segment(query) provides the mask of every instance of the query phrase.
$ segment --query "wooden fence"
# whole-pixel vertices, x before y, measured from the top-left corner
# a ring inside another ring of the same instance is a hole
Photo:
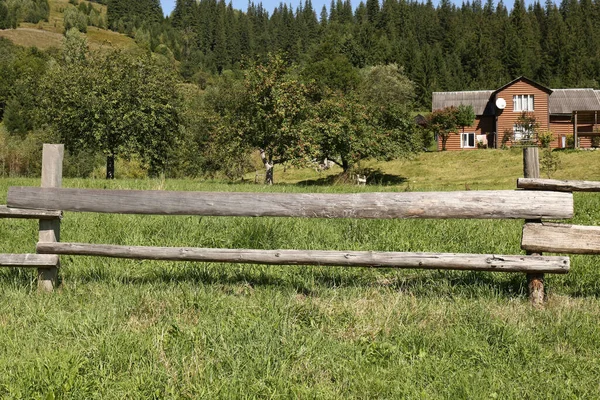
[[[38,288],[43,291],[52,291],[56,285],[60,258],[56,255],[36,254],[0,254],[0,266],[38,267]],[[60,237],[60,221],[62,217],[62,211],[51,210],[46,207],[42,209],[23,209],[0,206],[0,218],[26,218],[39,220],[39,242],[58,242]],[[41,179],[41,188],[52,188],[61,186],[64,149],[63,145],[44,144],[43,149]]]
[[[537,190],[540,186],[530,187],[524,190],[382,193],[327,194],[179,192],[163,191],[70,189],[61,188],[62,145],[44,145],[42,187],[10,187],[8,194],[8,207],[0,208],[0,217],[35,218],[40,219],[40,236],[36,254],[0,256],[0,265],[38,267],[39,287],[43,290],[52,290],[56,282],[60,254],[142,259],[289,265],[326,265],[395,268],[422,268],[527,273],[532,303],[542,305],[544,296],[543,273],[567,273],[571,264],[566,256],[543,256],[540,252],[591,254],[600,254],[600,229],[544,222],[548,220],[567,219],[573,217],[573,194],[557,190]],[[181,247],[153,247],[59,242],[61,211],[136,214],[173,215],[332,218],[359,218],[382,219],[396,218],[525,219],[521,246],[528,255],[423,253],[358,251],[225,249]],[[524,149],[524,171],[528,184],[544,184],[543,180],[536,179],[537,149]]]

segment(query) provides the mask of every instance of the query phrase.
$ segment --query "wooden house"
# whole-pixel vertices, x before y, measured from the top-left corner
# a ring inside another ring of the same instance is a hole
[[[520,77],[495,90],[448,92],[433,92],[432,109],[436,110],[451,106],[472,105],[477,118],[471,127],[466,127],[447,139],[446,150],[464,150],[482,147],[500,148],[503,144],[509,145],[526,140],[532,135],[516,121],[524,112],[535,117],[540,130],[553,132],[554,138],[551,144],[551,148],[565,148],[568,144],[568,136],[573,135],[574,147],[592,147],[592,138],[599,135],[598,115],[600,111],[600,91],[592,89],[550,89],[525,77]],[[438,140],[438,149],[441,149],[441,140]]]

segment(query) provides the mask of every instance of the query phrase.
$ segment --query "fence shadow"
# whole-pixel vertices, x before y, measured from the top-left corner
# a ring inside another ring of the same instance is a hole
[[[149,273],[141,275],[122,275],[121,272],[129,269],[116,268],[108,263],[99,262],[94,267],[76,271],[65,271],[59,274],[59,280],[64,282],[68,288],[70,280],[81,284],[94,283],[134,285],[173,284],[195,284],[223,286],[276,287],[282,290],[293,290],[300,294],[310,296],[323,289],[364,288],[374,288],[389,289],[420,297],[464,295],[485,297],[486,293],[493,292],[495,296],[508,299],[527,297],[527,287],[525,273],[496,274],[480,271],[457,271],[406,269],[401,270],[389,269],[378,269],[378,274],[368,273],[371,269],[361,268],[329,267],[323,268],[311,267],[299,272],[295,266],[287,266],[283,268],[296,268],[292,274],[275,270],[276,266],[234,265],[192,263],[182,268],[163,267],[155,266]],[[9,268],[0,272],[0,285],[20,289],[35,290],[37,286],[35,269]],[[600,298],[600,285],[594,285],[584,288],[575,283],[561,282],[563,294],[575,298],[593,297]],[[551,292],[553,285],[549,282],[548,288]]]
[[[361,288],[362,289],[375,288],[396,290],[419,297],[463,295],[483,296],[490,291],[501,298],[514,298],[528,295],[525,275],[520,273],[509,274],[500,279],[487,272],[462,271],[414,270],[377,269],[377,274],[372,269],[337,267],[312,267],[300,270],[306,267],[287,266],[282,268],[294,270],[282,272],[277,266],[259,266],[247,264],[234,265],[191,263],[183,267],[152,268],[148,273],[137,275],[122,275],[120,271],[127,271],[129,268],[115,270],[114,264],[85,269],[65,278],[66,282],[73,279],[79,284],[117,282],[124,285],[183,284],[195,284],[221,286],[275,287],[284,291],[292,290],[304,295],[313,295],[320,290],[327,289]],[[30,284],[30,280],[22,280],[23,285]]]

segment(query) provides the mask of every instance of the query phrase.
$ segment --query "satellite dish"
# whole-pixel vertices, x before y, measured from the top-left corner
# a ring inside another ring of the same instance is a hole
[[[498,109],[502,110],[506,107],[506,103],[505,99],[501,98],[497,98],[495,104]]]

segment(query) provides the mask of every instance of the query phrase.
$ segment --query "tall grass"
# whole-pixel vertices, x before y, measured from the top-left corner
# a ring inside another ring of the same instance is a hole
[[[599,392],[600,353],[600,277],[598,257],[572,256],[572,271],[564,276],[547,275],[549,301],[545,310],[534,310],[527,302],[524,274],[324,267],[235,265],[231,264],[139,261],[65,256],[61,260],[62,287],[54,294],[37,294],[33,271],[14,269],[0,270],[0,395],[7,398],[543,398],[595,398]],[[338,249],[461,252],[518,254],[522,221],[404,220],[334,220],[275,218],[170,217],[66,213],[62,226],[62,241],[147,245],[252,248]],[[64,187],[245,191],[326,192],[406,190],[406,185],[357,187],[349,186],[256,185],[213,182],[142,180],[64,180]],[[423,171],[417,179],[426,190],[464,188],[464,179],[478,187],[477,178],[432,164],[425,158],[401,163],[407,177]],[[38,235],[35,221],[0,220],[0,252],[33,252]],[[600,225],[600,203],[598,194],[576,194],[574,223]],[[10,185],[39,185],[36,179],[0,179],[0,204]],[[453,184],[434,186],[442,177],[433,170],[448,170]],[[429,159],[436,162],[448,156],[435,154]]]

